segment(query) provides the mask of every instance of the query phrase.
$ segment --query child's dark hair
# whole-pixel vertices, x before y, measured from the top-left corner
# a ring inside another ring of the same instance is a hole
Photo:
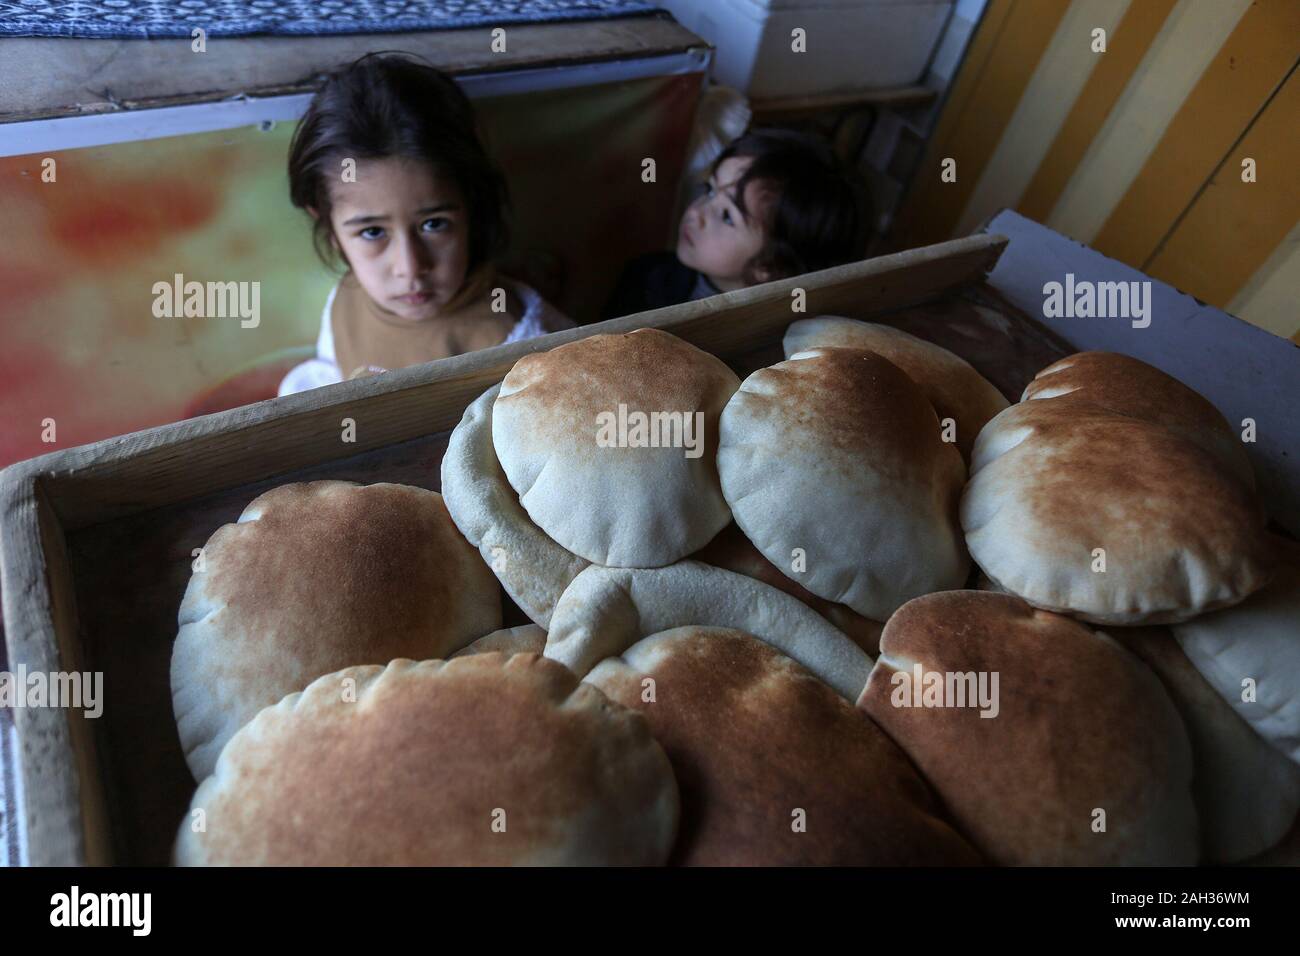
[[[827,142],[815,136],[786,129],[760,128],[749,131],[728,145],[713,163],[713,173],[728,158],[750,157],[752,161],[735,186],[735,199],[743,214],[750,215],[743,202],[749,182],[760,181],[779,195],[770,213],[767,243],[746,266],[746,280],[755,284],[759,268],[767,269],[771,278],[784,278],[835,266],[860,258],[863,242],[859,195],[840,166]]]
[[[317,211],[312,237],[316,251],[328,267],[336,264],[331,236],[329,182],[340,175],[343,158],[358,160],[398,156],[427,161],[438,175],[449,177],[457,186],[465,202],[469,221],[469,271],[503,253],[508,243],[508,190],[503,176],[490,159],[478,137],[472,104],[456,83],[445,74],[404,54],[370,53],[327,76],[296,129],[290,145],[288,164],[291,200],[296,207]]]

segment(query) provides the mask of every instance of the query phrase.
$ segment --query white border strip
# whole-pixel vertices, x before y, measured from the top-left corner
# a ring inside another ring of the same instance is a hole
[[[223,101],[12,123],[0,125],[0,156],[28,155],[251,126],[272,122],[297,120],[305,111],[313,94],[300,94],[258,98],[240,94]],[[713,50],[702,47],[675,54],[494,73],[474,74],[454,77],[471,99],[586,86],[654,77],[708,72]]]

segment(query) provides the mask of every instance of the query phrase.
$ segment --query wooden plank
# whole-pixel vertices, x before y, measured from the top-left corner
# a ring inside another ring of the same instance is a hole
[[[957,127],[959,120],[976,95],[985,71],[993,60],[1003,34],[1018,0],[989,0],[974,27],[968,46],[953,76],[944,101],[936,118],[936,123],[926,151],[927,157],[942,156]]]
[[[1001,236],[980,235],[846,265],[680,305],[634,315],[276,399],[41,456],[24,464],[50,476],[49,495],[65,529],[69,530],[380,447],[453,427],[470,401],[501,379],[520,357],[599,333],[621,333],[643,327],[664,328],[709,351],[722,353],[777,340],[791,319],[792,290],[805,288],[807,314],[830,313],[864,317],[936,296],[979,279],[994,266],[1006,242]],[[344,419],[355,422],[355,443],[342,441]]]
[[[1089,145],[1105,123],[1174,6],[1177,0],[1141,0],[1130,4],[1109,42],[1107,52],[1097,63],[1061,128],[1015,208],[1027,217],[1041,222],[1046,221],[1069,180],[1077,169]]]
[[[902,245],[938,241],[952,234],[989,160],[994,153],[1040,61],[1070,5],[1070,0],[1023,0],[1008,7],[992,4],[985,18],[1001,17],[989,25],[1000,28],[989,40],[983,23],[972,43],[971,62],[978,56],[986,59],[969,63],[971,74],[965,64],[959,74],[951,103],[946,110],[900,212],[896,233]],[[957,182],[942,183],[940,163],[945,158],[956,159]],[[948,114],[959,106],[961,113]]]
[[[756,121],[774,122],[826,112],[857,108],[884,107],[899,109],[915,108],[928,105],[935,100],[937,92],[929,87],[915,85],[904,87],[887,88],[829,95],[757,99],[750,102],[750,109]]]
[[[1300,4],[1292,0],[1260,0],[1248,8],[1180,107],[1139,173],[1089,245],[1102,253],[1142,269],[1217,168],[1296,64],[1296,37],[1300,35]]]
[[[62,532],[34,471],[7,469],[0,476],[0,592],[3,596],[7,669],[46,674],[85,669],[76,629],[72,582]],[[18,707],[12,711],[19,742],[17,772],[22,780],[23,815],[29,864],[37,866],[72,865],[108,861],[106,814],[93,732],[82,712],[50,707]],[[92,824],[96,835],[87,838],[82,821]]]
[[[1292,227],[1282,238],[1275,249],[1235,292],[1224,310],[1238,316],[1281,337],[1290,339],[1300,332],[1300,310],[1296,306],[1296,290],[1300,289],[1300,214],[1297,214]],[[1296,142],[1289,168],[1300,166],[1300,142]]]
[[[606,20],[508,25],[506,52],[492,53],[490,26],[453,30],[314,37],[217,37],[208,39],[206,54],[192,52],[189,39],[127,40],[79,40],[60,38],[6,38],[0,64],[0,121],[6,122],[221,99],[238,94],[260,96],[309,92],[320,74],[377,49],[415,52],[449,73],[462,74],[551,67],[573,63],[654,56],[708,46],[706,42],[663,14]]]
[[[64,531],[60,527],[41,482],[36,482],[36,501],[42,548],[49,585],[51,621],[57,640],[59,671],[83,674],[83,687],[85,674],[103,670],[87,651],[78,624],[73,578]],[[85,862],[92,865],[108,864],[112,858],[111,837],[104,791],[102,768],[99,757],[101,743],[99,718],[88,718],[83,708],[50,709],[66,717],[78,786],[78,804],[83,825]]]
[[[1300,219],[1300,185],[1295,174],[1300,165],[1300,133],[1296,130],[1300,111],[1300,71],[1293,70],[1285,84],[1256,119],[1239,143],[1232,149],[1144,270],[1147,274],[1193,294],[1215,306],[1226,309],[1233,296],[1272,255]],[[1242,160],[1248,157],[1257,161],[1257,182],[1242,182]],[[1290,320],[1298,323],[1293,301]]]

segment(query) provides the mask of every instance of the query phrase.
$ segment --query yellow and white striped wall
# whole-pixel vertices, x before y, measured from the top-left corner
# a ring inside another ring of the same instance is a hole
[[[1300,344],[1300,72],[1300,0],[990,0],[897,220],[889,245],[902,249],[970,233],[999,209],[1009,207],[1224,310]],[[956,160],[956,181],[941,178],[943,159]],[[1255,182],[1243,182],[1243,161],[1253,159]],[[1105,52],[1093,52],[1096,29],[1105,30]]]

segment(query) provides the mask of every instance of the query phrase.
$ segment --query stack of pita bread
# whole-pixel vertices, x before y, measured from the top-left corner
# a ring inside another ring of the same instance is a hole
[[[1281,841],[1300,810],[1300,563],[1266,533],[1248,459],[1213,405],[1156,369],[1123,356],[1084,352],[1044,368],[1015,406],[959,356],[888,326],[828,316],[790,325],[783,360],[741,379],[716,358],[661,330],[594,336],[527,357],[467,408],[441,463],[442,494],[399,485],[323,482],[274,488],[211,538],[182,605],[171,674],[179,734],[199,785],[174,854],[184,864],[1176,865],[1247,860]],[[533,623],[502,629],[502,589]]]
[[[715,465],[719,416],[740,381],[721,360],[665,332],[645,329],[621,335],[596,335],[519,360],[501,383],[471,404],[452,436],[442,464],[442,485],[453,519],[499,577],[507,593],[536,624],[546,628],[557,599],[571,580],[589,564],[619,567],[665,567],[703,547],[731,521]],[[601,416],[634,425],[608,436]]]
[[[1243,444],[1217,409],[1199,394],[1150,365],[1120,354],[1085,351],[1045,367],[1026,388],[1021,402],[998,414],[977,436],[961,510],[968,548],[993,588],[1017,595],[1033,606],[1103,626],[1157,674],[1182,714],[1193,748],[1202,855],[1211,862],[1234,862],[1257,855],[1286,836],[1300,809],[1300,755],[1294,746],[1300,721],[1300,580],[1284,563],[1285,546],[1268,534]]]
[[[1132,625],[1177,622],[1238,603],[1268,582],[1272,569],[1263,511],[1255,497],[1253,477],[1240,442],[1217,410],[1194,391],[1147,364],[1120,354],[1091,352],[1071,356],[1044,369],[1027,387],[1022,401],[1000,413],[980,432],[972,454],[971,479],[962,499],[962,522],[972,557],[995,584],[1042,608],[1064,612],[1098,624]]]

